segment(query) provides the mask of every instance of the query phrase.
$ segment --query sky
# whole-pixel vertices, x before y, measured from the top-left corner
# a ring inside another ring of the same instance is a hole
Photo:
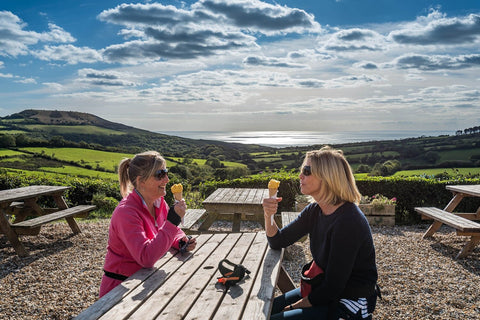
[[[374,0],[286,0],[270,1],[248,0],[150,1],[127,2],[108,0],[1,0],[0,5],[0,117],[29,109],[76,111],[91,113],[108,120],[156,132],[175,131],[223,131],[300,130],[330,132],[375,130],[460,130],[480,125],[480,1]]]

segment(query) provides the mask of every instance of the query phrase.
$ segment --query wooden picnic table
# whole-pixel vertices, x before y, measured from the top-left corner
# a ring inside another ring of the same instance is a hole
[[[197,238],[197,245],[194,251],[182,254],[173,249],[156,262],[153,268],[141,269],[77,316],[76,320],[87,319],[209,319],[269,319],[276,284],[283,289],[284,284],[276,283],[281,281],[283,250],[270,249],[267,242],[265,232],[249,233],[220,233],[200,234]],[[234,263],[241,264],[252,272],[239,283],[227,289],[223,284],[217,282],[217,277],[221,276],[218,267],[219,262],[225,258]]]
[[[480,206],[475,213],[455,213],[453,212],[464,197],[480,197],[480,185],[447,185],[446,189],[451,191],[454,194],[452,198],[443,210],[432,207],[417,207],[414,209],[428,219],[433,219],[433,222],[422,238],[427,238],[433,236],[433,234],[439,230],[444,223],[456,229],[458,235],[466,236],[470,237],[470,239],[457,256],[457,258],[465,258],[480,242],[480,224],[472,220],[480,220]]]
[[[5,234],[19,256],[27,256],[28,254],[23,245],[19,239],[18,235],[37,235],[40,231],[40,227],[44,224],[60,219],[65,218],[73,232],[77,233],[81,232],[73,217],[78,215],[87,213],[95,208],[95,206],[87,205],[82,205],[69,208],[63,197],[64,192],[71,187],[65,186],[57,186],[33,185],[30,186],[4,190],[0,190],[0,231]],[[42,208],[37,202],[41,196],[45,196],[52,197],[58,207],[55,208]],[[11,224],[9,216],[15,216],[14,222]],[[30,215],[35,218],[26,220]]]
[[[264,198],[268,198],[269,196],[268,189],[250,188],[218,188],[209,196],[202,203],[207,212],[206,213],[206,218],[202,224],[198,228],[199,231],[205,231],[209,229],[213,222],[227,218],[233,219],[232,230],[234,232],[240,232],[240,220],[246,220],[257,221],[264,227],[264,216],[262,204]]]

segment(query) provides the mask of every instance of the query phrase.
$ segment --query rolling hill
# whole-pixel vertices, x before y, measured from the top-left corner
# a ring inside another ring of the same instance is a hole
[[[15,134],[18,141],[18,134],[23,146],[57,146],[84,147],[93,146],[99,149],[104,148],[124,152],[134,153],[146,150],[156,150],[163,154],[183,157],[187,155],[193,157],[213,155],[223,155],[226,160],[237,160],[241,158],[241,153],[246,153],[258,151],[267,151],[271,148],[261,146],[238,144],[209,140],[198,140],[162,134],[140,129],[109,121],[88,113],[68,111],[33,110],[29,109],[24,111],[0,118],[0,134]]]

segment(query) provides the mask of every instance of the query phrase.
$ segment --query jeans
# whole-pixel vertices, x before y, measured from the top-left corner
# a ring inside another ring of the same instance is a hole
[[[284,308],[289,305],[294,303],[302,298],[300,288],[297,288],[275,298],[273,302],[272,310],[270,319],[273,320],[286,319],[290,320],[305,319],[325,320],[329,319],[329,306],[325,305],[319,306],[313,306],[308,308],[288,310],[289,311],[283,311]],[[338,304],[336,310],[331,310],[334,319],[362,319],[360,313],[355,315],[347,313],[345,308]],[[371,315],[363,320],[370,320],[372,319]],[[376,301],[376,296],[374,298]]]
[[[315,306],[308,308],[283,311],[284,308],[289,305],[294,303],[302,298],[300,288],[298,288],[288,292],[281,296],[276,297],[274,300],[270,319],[272,320],[287,319],[291,320],[298,319],[314,319],[318,320],[327,319],[328,311],[328,306]]]

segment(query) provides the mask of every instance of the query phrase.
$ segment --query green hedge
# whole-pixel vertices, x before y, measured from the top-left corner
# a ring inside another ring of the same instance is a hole
[[[420,223],[420,217],[413,209],[417,206],[432,206],[440,208],[444,208],[453,196],[444,186],[451,184],[480,184],[480,179],[471,179],[463,178],[451,180],[440,180],[410,177],[403,178],[399,177],[370,177],[357,180],[358,188],[363,195],[371,196],[379,193],[391,198],[395,197],[397,201],[396,210],[396,224],[403,224]],[[100,194],[120,200],[121,198],[117,181],[70,177],[59,175],[51,177],[41,175],[10,174],[0,171],[0,190],[32,185],[62,185],[71,186],[65,197],[69,205],[90,204],[95,194]],[[298,173],[284,172],[274,174],[263,174],[226,181],[212,181],[201,184],[199,190],[203,199],[216,189],[222,187],[253,188],[266,188],[270,179],[274,178],[281,181],[278,195],[284,198],[279,206],[279,211],[292,211],[295,204],[295,196],[300,193]],[[480,205],[480,198],[465,198],[457,208],[456,212],[476,212]],[[171,193],[167,191],[166,201],[171,204],[173,200]],[[171,177],[169,185],[181,182],[176,177]],[[190,189],[189,184],[183,183],[186,191]]]
[[[382,194],[389,198],[397,198],[396,213],[396,224],[409,224],[422,222],[420,216],[415,212],[414,207],[421,206],[432,206],[440,208],[444,208],[452,198],[451,192],[445,189],[446,185],[465,184],[480,184],[480,179],[469,179],[465,178],[450,180],[439,180],[414,177],[370,177],[357,180],[357,185],[362,195],[372,196],[376,194]],[[290,211],[294,209],[295,197],[299,192],[299,179],[297,174],[289,173],[272,175],[267,174],[229,181],[215,182],[204,183],[201,187],[202,195],[205,197],[212,193],[216,188],[225,187],[242,187],[265,188],[270,178],[274,178],[281,181],[278,195],[284,198],[280,203],[279,211]],[[480,205],[480,198],[465,198],[456,209],[457,212],[476,212]]]
[[[83,204],[91,204],[94,196],[100,194],[106,197],[121,200],[121,196],[118,183],[116,180],[85,178],[81,178],[62,175],[45,175],[41,174],[9,173],[0,169],[0,190],[22,187],[30,185],[59,185],[72,187],[65,193],[65,199],[68,205],[73,206]],[[48,196],[44,199],[40,199],[40,204],[49,205],[53,205],[53,201]],[[173,195],[168,191],[166,198],[167,203],[173,203]],[[169,185],[181,182],[176,177],[171,177]],[[188,186],[186,186],[185,190],[188,190]]]

